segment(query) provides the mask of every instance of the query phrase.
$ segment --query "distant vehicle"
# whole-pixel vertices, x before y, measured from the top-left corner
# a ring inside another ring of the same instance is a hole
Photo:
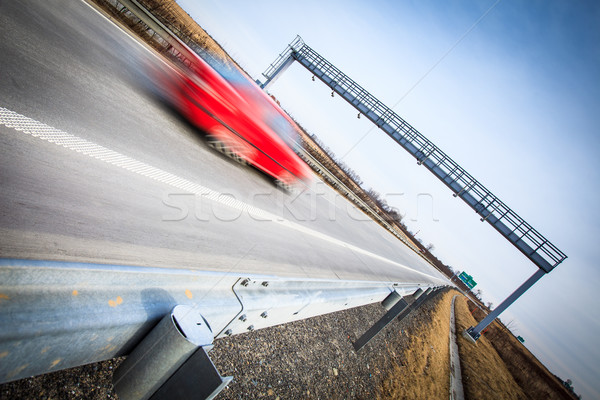
[[[206,133],[209,145],[239,162],[250,164],[274,178],[277,184],[287,189],[291,188],[298,180],[309,181],[312,171],[294,151],[295,146],[299,146],[299,128],[277,104],[253,82],[235,68],[224,67],[217,71],[191,50],[188,54],[178,56],[183,60],[177,67],[154,68],[152,75],[166,100],[171,104],[188,120]]]

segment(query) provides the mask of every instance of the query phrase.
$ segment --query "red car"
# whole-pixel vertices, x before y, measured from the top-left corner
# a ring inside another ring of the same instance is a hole
[[[152,75],[166,99],[186,118],[197,127],[206,132],[208,141],[211,146],[242,163],[248,163],[274,177],[278,185],[289,189],[299,180],[308,181],[311,176],[311,170],[293,150],[296,146],[300,146],[298,127],[278,105],[254,83],[234,67],[223,67],[220,73],[190,50],[188,54],[177,56],[185,62],[176,62],[177,66],[155,69]]]

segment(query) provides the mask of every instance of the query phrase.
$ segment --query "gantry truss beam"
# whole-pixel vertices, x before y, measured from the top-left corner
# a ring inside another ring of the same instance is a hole
[[[261,87],[266,88],[275,78],[295,61],[302,65],[381,129],[416,159],[418,164],[424,166],[450,189],[455,197],[459,197],[465,202],[480,216],[480,220],[488,223],[527,257],[539,268],[548,273],[564,260],[567,256],[451,158],[383,103],[307,45],[298,36],[263,74],[267,80]]]

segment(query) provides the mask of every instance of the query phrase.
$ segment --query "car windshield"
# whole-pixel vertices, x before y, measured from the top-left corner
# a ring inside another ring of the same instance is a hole
[[[220,63],[211,63],[210,65],[224,78],[232,84],[237,85],[248,84],[249,82],[248,78],[245,77],[241,71],[240,71],[234,66],[222,62]]]
[[[289,147],[293,148],[297,148],[299,146],[298,139],[298,133],[285,117],[277,112],[271,112],[267,117],[267,123],[272,130],[280,136]]]

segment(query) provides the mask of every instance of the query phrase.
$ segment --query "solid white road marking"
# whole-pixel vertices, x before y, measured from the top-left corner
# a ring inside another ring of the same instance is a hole
[[[0,106],[0,124],[15,130],[66,148],[137,174],[219,203],[249,214],[251,217],[278,223],[294,230],[330,243],[347,248],[353,251],[441,282],[441,279],[414,269],[351,244],[324,234],[256,207],[206,187],[160,169],[74,135],[68,133],[4,108]]]

